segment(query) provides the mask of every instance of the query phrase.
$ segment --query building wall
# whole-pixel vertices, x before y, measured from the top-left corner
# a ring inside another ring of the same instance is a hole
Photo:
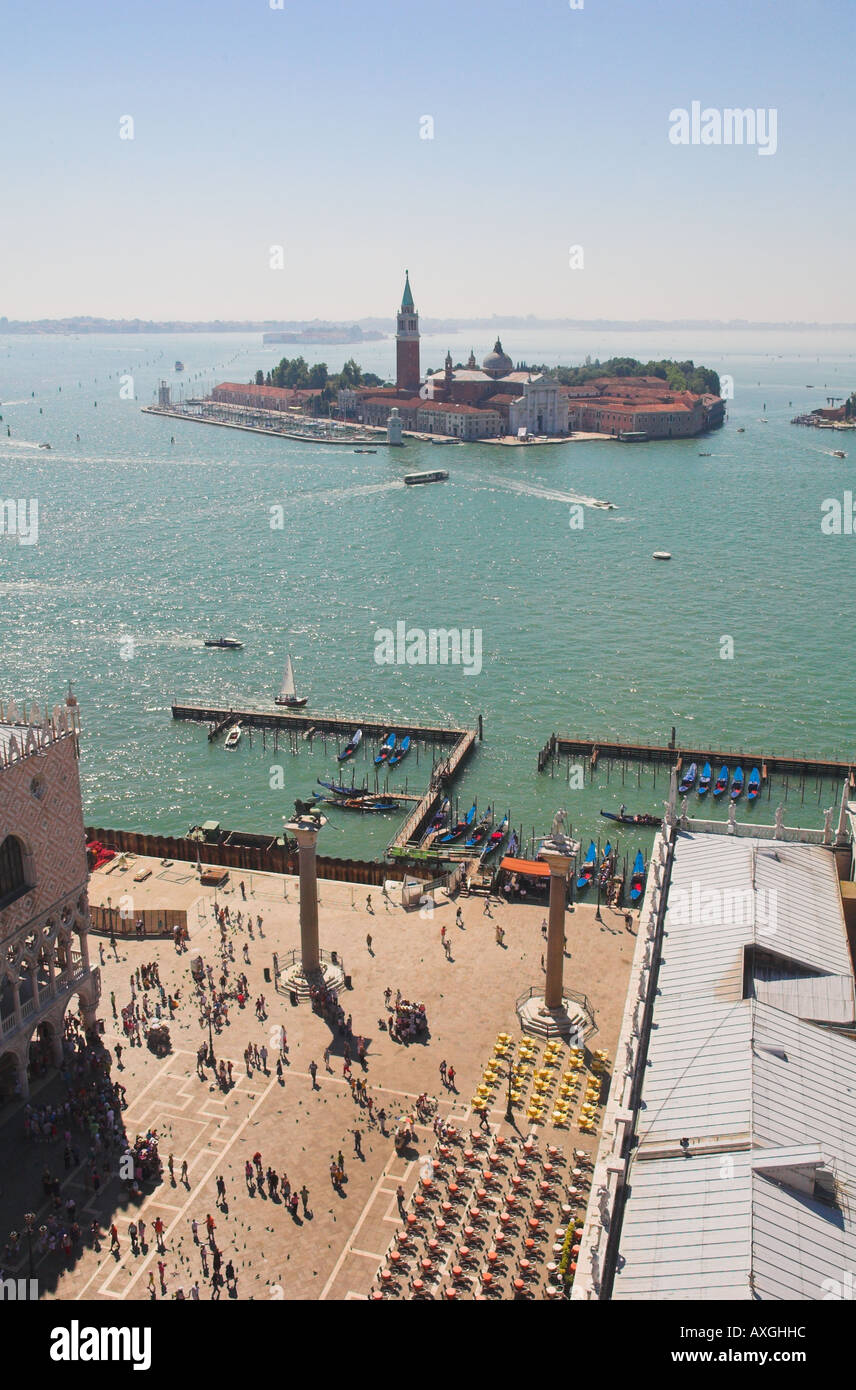
[[[14,723],[18,749],[5,753],[0,768],[0,845],[10,834],[21,844],[26,890],[0,910],[0,1091],[28,1095],[27,1065],[30,1045],[37,1032],[49,1050],[53,1063],[60,1062],[62,1022],[70,1000],[79,995],[87,1028],[93,1027],[101,978],[90,970],[88,948],[89,907],[87,892],[88,872],[77,760],[76,735],[74,729]]]

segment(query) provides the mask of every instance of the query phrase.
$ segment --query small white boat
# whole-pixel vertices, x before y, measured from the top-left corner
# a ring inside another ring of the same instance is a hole
[[[279,695],[275,699],[274,704],[295,708],[304,706],[307,702],[308,697],[299,697],[296,693],[292,661],[290,653],[287,658],[283,679]]]
[[[228,751],[237,747],[241,737],[241,726],[237,724],[230,728],[227,734],[224,746]]]
[[[846,453],[842,450],[835,450],[831,452],[831,456],[842,459],[846,457]]]
[[[655,560],[668,561],[672,559],[671,553],[663,551],[658,551],[653,553],[653,557]]]

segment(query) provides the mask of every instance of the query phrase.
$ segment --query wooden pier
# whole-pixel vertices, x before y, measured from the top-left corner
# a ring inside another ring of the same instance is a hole
[[[842,781],[846,778],[851,789],[856,787],[856,761],[845,761],[807,758],[800,755],[767,754],[756,751],[718,749],[710,745],[700,748],[675,744],[659,745],[641,743],[631,744],[610,740],[571,738],[554,733],[538,754],[538,771],[544,771],[556,760],[563,757],[585,759],[593,772],[600,761],[659,763],[676,767],[679,772],[691,762],[725,764],[732,768],[740,764],[746,769],[757,766],[764,782],[773,774],[826,777]]]
[[[377,716],[327,715],[309,712],[305,708],[295,711],[284,708],[268,709],[236,708],[192,703],[172,702],[172,715],[174,719],[216,724],[239,722],[246,727],[300,733],[313,729],[320,735],[327,734],[350,737],[357,728],[362,728],[364,738],[386,737],[393,728],[402,736],[409,734],[413,740],[451,746],[450,756],[454,755],[456,743],[469,734],[476,739],[476,731],[437,726],[420,726]]]

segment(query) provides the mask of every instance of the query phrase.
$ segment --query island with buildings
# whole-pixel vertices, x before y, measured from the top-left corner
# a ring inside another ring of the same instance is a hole
[[[640,363],[627,358],[575,368],[549,368],[515,364],[499,338],[479,363],[472,349],[465,363],[455,365],[448,350],[442,370],[421,371],[419,315],[407,273],[396,321],[396,373],[392,384],[363,372],[352,359],[340,373],[331,377],[324,362],[308,366],[302,358],[284,359],[266,375],[260,368],[251,383],[219,382],[205,399],[174,405],[164,383],[155,409],[209,422],[282,432],[282,415],[337,421],[342,430],[328,425],[328,439],[350,442],[349,426],[378,431],[392,431],[391,443],[405,434],[469,442],[526,443],[562,442],[577,436],[611,438],[626,442],[693,437],[724,424],[725,410],[716,373],[691,363]]]

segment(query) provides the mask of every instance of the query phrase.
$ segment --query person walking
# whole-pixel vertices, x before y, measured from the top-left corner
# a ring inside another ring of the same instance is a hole
[[[115,1020],[118,1016],[115,996],[115,992],[111,990],[110,996],[113,1017]],[[101,943],[99,943],[100,948]]]
[[[450,1090],[456,1091],[457,1089],[455,1085],[455,1075],[456,1075],[454,1067],[449,1066],[447,1072],[447,1083]]]
[[[377,1119],[381,1134],[385,1136],[386,1134],[386,1120],[387,1116],[384,1108],[380,1108],[377,1113]]]
[[[363,1156],[361,1146],[361,1132],[358,1128],[353,1130],[354,1150],[356,1156],[362,1158]]]
[[[194,1243],[198,1245],[199,1244],[198,1229],[198,1223],[195,1218],[191,1220],[191,1229]]]
[[[460,906],[458,906],[456,914],[456,924],[459,928],[463,929],[464,927],[462,910]]]
[[[403,1185],[399,1184],[397,1188],[396,1197],[399,1214],[403,1220],[405,1213],[405,1195]]]
[[[242,900],[246,901],[246,896],[245,885],[243,880],[239,881],[239,886],[242,896]]]
[[[267,1076],[267,1064],[268,1052],[265,1044],[262,1044],[260,1051],[260,1055],[263,1073]]]
[[[115,1223],[110,1226],[111,1245],[111,1249],[121,1250],[117,1227]]]
[[[300,1196],[302,1203],[304,1216],[308,1215],[308,1204],[309,1192],[304,1182],[300,1190]]]
[[[181,1172],[181,1181],[184,1186],[189,1189],[188,1168],[188,1163],[186,1159],[182,1161]]]
[[[323,1058],[327,1073],[333,1072],[330,1063],[331,1049],[329,1045],[324,1050]]]
[[[312,1090],[318,1089],[316,1080],[317,1072],[317,1065],[313,1059],[309,1065],[308,1069],[312,1080]]]
[[[443,1085],[447,1086],[447,1064],[444,1058],[439,1065],[439,1072]]]
[[[366,936],[366,943],[369,954],[373,954],[372,947],[372,937],[370,931]]]

